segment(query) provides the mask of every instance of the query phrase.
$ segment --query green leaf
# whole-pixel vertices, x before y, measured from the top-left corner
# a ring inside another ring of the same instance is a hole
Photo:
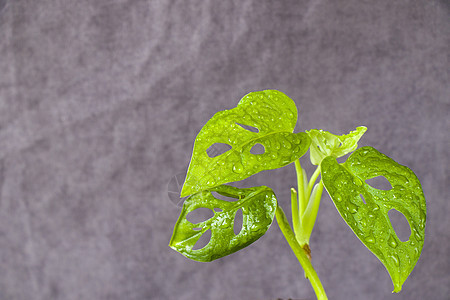
[[[359,126],[353,131],[346,135],[337,136],[326,131],[315,129],[310,130],[305,132],[310,136],[311,140],[310,151],[310,157],[312,165],[319,165],[322,160],[323,159],[328,156],[332,156],[338,158],[343,156],[353,151],[357,148],[357,143],[364,133],[366,132],[367,128],[363,126]]]
[[[277,200],[272,190],[265,186],[241,189],[224,185],[223,185],[193,195],[186,200],[179,218],[175,226],[172,238],[170,242],[170,247],[187,257],[194,260],[206,262],[211,261],[235,252],[245,247],[259,239],[268,229],[272,223],[275,213],[277,205]],[[213,217],[205,221],[194,224],[190,222],[186,219],[187,214],[198,208],[206,208],[211,209],[214,213]],[[197,250],[193,250],[194,245],[207,230],[211,230],[211,241],[204,247]],[[243,214],[243,222],[241,231],[236,235],[233,229],[235,215],[240,208]],[[231,202],[215,198],[211,192],[216,192],[222,195],[238,199],[237,201]]]
[[[338,164],[334,157],[327,157],[321,162],[322,179],[325,186],[340,214],[356,235],[372,253],[374,253],[385,266],[389,273],[394,285],[394,292],[399,292],[404,282],[411,272],[419,258],[424,242],[426,215],[426,204],[421,185],[415,174],[408,168],[397,163],[393,160],[371,147],[362,147],[353,153],[343,165]],[[411,234],[408,241],[402,242],[395,232],[389,218],[388,213],[392,208],[400,212],[407,218],[411,230]],[[364,181],[379,176],[384,176],[390,183],[393,189],[387,190],[378,190],[369,185]],[[364,202],[360,195],[364,197]]]
[[[196,139],[191,160],[186,179],[181,192],[182,197],[225,183],[239,181],[244,179],[263,170],[275,169],[285,166],[305,154],[310,144],[310,140],[306,133],[293,133],[297,118],[297,110],[294,102],[282,92],[272,90],[253,92],[243,97],[236,108],[216,113],[202,128]],[[217,143],[221,143],[229,145],[231,149],[215,157],[208,156],[207,149]],[[257,144],[264,146],[264,154],[252,154],[250,149]]]

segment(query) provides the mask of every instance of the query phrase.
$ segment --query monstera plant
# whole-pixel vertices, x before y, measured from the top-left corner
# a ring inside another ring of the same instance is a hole
[[[361,126],[348,134],[338,136],[326,131],[314,129],[303,132],[293,133],[296,124],[298,112],[295,104],[287,95],[275,90],[266,90],[245,95],[235,108],[218,112],[203,127],[196,138],[189,167],[180,197],[189,196],[185,201],[170,242],[170,247],[193,260],[208,262],[236,252],[254,242],[267,232],[275,217],[283,234],[303,268],[315,292],[318,299],[328,299],[323,286],[311,263],[309,241],[315,222],[324,187],[328,193],[340,215],[361,242],[383,263],[390,275],[394,286],[394,292],[398,292],[418,261],[424,242],[426,215],[426,203],[420,182],[412,171],[371,147],[357,148],[357,143],[368,128]],[[279,168],[293,163],[297,174],[297,190],[291,187],[292,226],[290,225],[271,188],[264,186],[248,188],[236,188],[229,184],[249,177],[261,171]],[[392,225],[388,214],[389,210],[396,210],[404,215],[408,221],[411,233],[407,241],[400,240]],[[309,149],[311,164],[318,166],[309,179],[299,160]],[[199,222],[189,220],[188,215],[198,209],[208,209],[213,216]],[[381,176],[388,180],[391,186],[388,190],[377,189],[368,184],[368,180]],[[208,230],[211,236],[208,244],[198,249],[194,246]],[[239,232],[235,232],[233,223],[239,210],[242,214],[242,226]],[[207,152],[213,145],[226,145],[226,150],[216,155]],[[336,159],[353,152],[344,163],[339,163]],[[231,197],[236,201],[226,201],[219,196]]]

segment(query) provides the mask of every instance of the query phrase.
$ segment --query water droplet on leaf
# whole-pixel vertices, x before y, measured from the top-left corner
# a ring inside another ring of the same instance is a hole
[[[375,243],[375,238],[371,235],[370,235],[366,237],[365,240],[367,243]]]
[[[416,231],[418,230],[413,229],[415,230],[413,230],[415,234],[415,238],[419,241],[423,240],[422,239],[422,236]]]
[[[399,266],[399,259],[397,254],[394,254],[389,256],[393,261],[396,266]]]
[[[220,225],[221,228],[225,228],[230,227],[231,224],[230,219],[226,218],[225,217],[222,221],[222,223]]]
[[[388,240],[388,242],[387,240],[389,246],[393,248],[396,248],[398,244],[397,243],[397,242],[393,236],[391,235]]]
[[[290,142],[286,140],[283,140],[283,144],[286,149],[291,149],[292,146]]]
[[[347,207],[346,208],[351,214],[355,214],[358,210],[358,207],[352,203],[348,203]]]
[[[232,169],[233,169],[233,172],[237,173],[241,173],[243,171],[243,167],[241,163],[238,163],[234,164],[234,165]]]

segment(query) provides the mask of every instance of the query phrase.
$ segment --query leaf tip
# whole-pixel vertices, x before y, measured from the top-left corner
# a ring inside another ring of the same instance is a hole
[[[400,285],[394,285],[394,291],[393,289],[392,293],[398,293],[402,290],[402,286]]]

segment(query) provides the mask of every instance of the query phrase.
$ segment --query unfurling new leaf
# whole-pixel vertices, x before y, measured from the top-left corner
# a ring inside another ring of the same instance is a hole
[[[181,194],[182,197],[226,183],[239,181],[259,172],[265,170],[280,168],[294,161],[306,153],[310,144],[310,139],[306,133],[293,133],[297,119],[297,109],[295,103],[283,93],[273,90],[268,90],[260,92],[253,92],[243,97],[236,108],[216,113],[202,128],[196,139],[188,172]],[[207,150],[216,143],[227,144],[231,149],[219,155],[212,157],[208,155]],[[257,144],[265,150],[259,154],[253,154],[252,148]]]
[[[388,157],[371,147],[362,147],[353,153],[343,165],[338,164],[334,157],[327,157],[321,162],[322,179],[325,186],[340,214],[356,235],[370,251],[374,253],[385,266],[389,273],[394,285],[394,292],[399,292],[404,282],[411,272],[419,258],[424,242],[426,215],[426,204],[421,185],[415,174],[408,168],[397,163]],[[402,242],[398,237],[390,221],[388,213],[392,208],[403,214],[409,222],[411,233],[408,241]],[[364,181],[378,176],[384,176],[390,183],[393,189],[387,190],[378,190],[369,185]]]
[[[170,242],[170,247],[187,257],[194,260],[206,262],[211,261],[235,252],[245,247],[259,239],[265,233],[272,223],[275,213],[277,205],[276,197],[271,189],[265,186],[241,189],[230,186],[222,185],[193,195],[186,200],[179,218],[175,226],[172,238]],[[186,217],[188,213],[199,208],[208,208],[214,212],[214,216],[208,220],[194,224],[188,221]],[[197,250],[193,250],[194,246],[199,239],[207,230],[211,230],[211,241],[204,247]],[[238,209],[242,209],[243,219],[242,230],[236,235],[233,229],[233,223]],[[211,192],[216,192],[222,195],[238,199],[237,201],[231,202],[215,198]]]
[[[322,160],[323,159],[328,156],[332,156],[338,158],[343,156],[353,151],[357,148],[357,143],[364,133],[366,132],[367,128],[363,126],[359,126],[353,131],[348,134],[339,136],[323,130],[313,129],[305,132],[311,137],[310,155],[311,163],[314,165],[319,165]]]

